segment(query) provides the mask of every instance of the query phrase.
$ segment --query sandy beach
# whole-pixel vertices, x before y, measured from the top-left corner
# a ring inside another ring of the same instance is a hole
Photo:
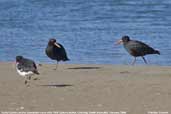
[[[101,112],[105,111],[110,112],[115,112],[124,111],[128,114],[148,114],[149,111],[166,112],[171,113],[171,67],[157,66],[146,66],[148,65],[140,66],[104,65],[94,65],[60,64],[57,71],[53,70],[55,67],[55,65],[42,64],[39,68],[40,75],[38,75],[39,80],[32,80],[30,83],[30,87],[24,86],[24,78],[18,75],[16,71],[14,63],[0,63],[0,111],[16,111],[20,112],[27,111],[64,111],[66,112],[71,111],[78,112],[83,111],[88,112],[92,111]]]

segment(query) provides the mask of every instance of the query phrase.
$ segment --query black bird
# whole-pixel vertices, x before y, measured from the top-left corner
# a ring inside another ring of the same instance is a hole
[[[55,70],[57,69],[58,63],[60,61],[68,61],[69,60],[67,56],[67,54],[64,48],[60,43],[56,42],[56,39],[52,38],[53,39],[50,39],[47,46],[45,51],[47,56],[53,60],[56,60],[57,62]]]
[[[127,50],[130,55],[134,56],[135,59],[134,59],[133,63],[132,61],[133,66],[136,61],[136,57],[142,57],[142,58],[147,65],[147,62],[144,56],[150,54],[159,54],[160,56],[160,52],[159,51],[154,49],[146,44],[140,41],[132,40],[128,37],[130,36],[124,36],[121,38],[122,39],[118,41],[117,44],[123,44],[124,48]]]
[[[28,81],[31,80],[31,76],[34,74],[40,75],[39,74],[39,73],[37,69],[37,67],[34,61],[23,57],[24,56],[16,56],[16,67],[17,71],[21,76],[25,77],[25,83],[26,85]]]

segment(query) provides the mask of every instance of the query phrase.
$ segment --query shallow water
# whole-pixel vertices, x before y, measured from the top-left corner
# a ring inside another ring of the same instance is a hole
[[[171,42],[170,38],[171,34],[171,0],[143,0],[139,1],[135,0],[47,0],[0,0],[0,40],[1,38],[0,47],[0,61],[14,61],[16,55],[21,55],[36,60],[37,62],[54,63],[45,54],[45,49],[49,38],[55,37],[65,47],[69,57],[72,60],[66,63],[103,64],[129,64],[133,59],[125,50],[122,46],[115,46],[113,43],[124,35],[129,35],[131,38],[145,42],[156,49],[160,50],[161,55],[153,55],[145,56],[150,64],[161,65],[171,65]],[[139,64],[144,64],[140,57],[137,62]]]

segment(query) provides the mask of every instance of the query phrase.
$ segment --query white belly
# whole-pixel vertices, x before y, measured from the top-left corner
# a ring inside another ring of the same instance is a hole
[[[21,71],[17,69],[18,74],[22,76],[30,76],[34,74],[32,71],[28,71],[28,72]]]

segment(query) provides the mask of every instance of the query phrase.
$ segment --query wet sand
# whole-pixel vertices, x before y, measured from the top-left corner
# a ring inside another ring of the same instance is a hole
[[[39,68],[40,75],[38,75],[39,80],[32,80],[30,83],[30,87],[24,86],[24,78],[18,75],[15,69],[15,65],[12,63],[0,63],[0,111],[16,111],[20,112],[27,111],[25,112],[34,111],[62,111],[66,112],[71,111],[77,112],[84,111],[89,112],[93,111],[100,112],[104,111],[113,112],[125,111],[128,114],[147,114],[148,111],[165,112],[171,113],[171,67],[155,66],[139,66],[105,65],[98,65],[60,64],[57,71],[53,70],[55,67],[55,65],[51,65],[43,64]]]

